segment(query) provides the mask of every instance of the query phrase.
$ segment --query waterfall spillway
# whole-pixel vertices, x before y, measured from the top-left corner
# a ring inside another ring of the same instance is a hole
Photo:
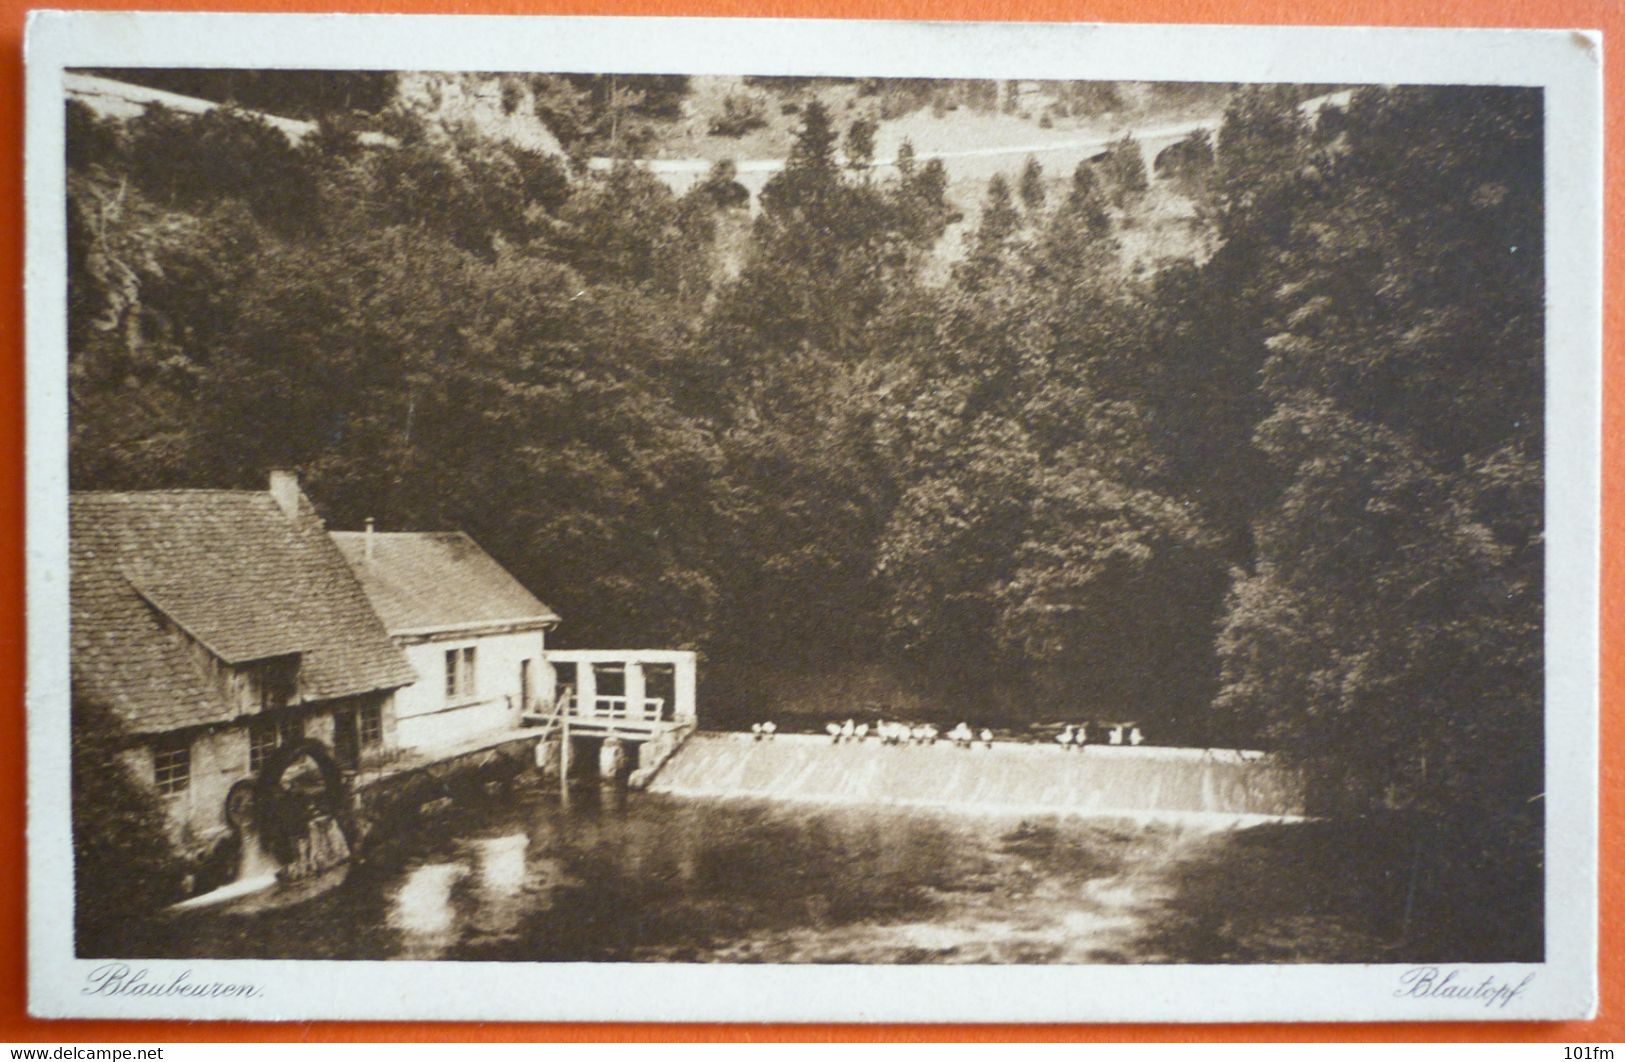
[[[252,897],[282,883],[307,882],[346,862],[350,855],[350,846],[340,826],[332,817],[323,815],[313,818],[295,844],[295,858],[287,864],[281,863],[265,846],[256,828],[250,827],[241,832],[237,875],[234,880],[216,889],[174,904],[170,909],[177,911],[218,906]]]
[[[691,738],[652,782],[649,790],[678,796],[749,797],[796,801],[952,808],[971,811],[1068,814],[1237,825],[1302,817],[1300,789],[1293,774],[1260,754],[1214,749],[1090,746],[1074,751],[1038,745],[997,742],[991,747],[958,748],[944,741],[934,745],[886,746],[874,741],[833,743],[824,737],[786,735],[760,742],[739,734],[699,734]]]
[[[251,827],[241,830],[237,874],[232,881],[216,889],[173,905],[173,909],[178,910],[216,906],[259,893],[277,884],[281,864],[265,849],[257,829]]]
[[[236,880],[240,881],[274,877],[280,866],[275,857],[266,851],[257,829],[250,827],[241,832],[241,843]]]

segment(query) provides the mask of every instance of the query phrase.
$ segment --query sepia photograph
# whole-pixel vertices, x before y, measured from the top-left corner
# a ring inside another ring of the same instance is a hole
[[[1553,594],[1553,537],[1586,527],[1587,426],[1555,430],[1552,213],[1591,199],[1554,199],[1551,88],[1541,79],[1224,78],[1035,60],[1031,77],[851,70],[811,74],[745,54],[713,64],[493,69],[386,63],[64,61],[50,84],[55,187],[29,186],[30,210],[56,214],[57,349],[29,351],[61,407],[53,548],[66,682],[30,697],[31,734],[62,767],[51,844],[70,1008],[275,996],[255,970],[387,968],[537,971],[530,994],[585,970],[750,968],[909,971],[1078,968],[1089,986],[1166,971],[1376,970],[1365,1006],[1503,1018],[1533,997],[1545,964],[1595,961],[1553,941],[1553,837],[1573,837],[1575,886],[1594,888],[1594,819],[1553,817],[1554,761],[1594,768],[1595,703],[1548,700],[1574,656],[1552,657],[1554,609],[1582,629],[1595,618]],[[1561,360],[1586,380],[1585,329]],[[832,1018],[895,1014],[883,996]],[[1554,454],[1574,467],[1554,494]]]

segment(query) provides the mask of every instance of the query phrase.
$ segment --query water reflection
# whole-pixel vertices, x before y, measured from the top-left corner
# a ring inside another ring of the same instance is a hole
[[[476,889],[471,917],[472,936],[485,939],[507,939],[512,937],[528,906],[525,886],[528,877],[526,855],[530,842],[527,835],[520,833],[475,840],[469,846],[473,857]]]
[[[418,867],[408,872],[400,885],[394,891],[387,923],[401,934],[402,958],[427,959],[438,958],[455,940],[458,920],[452,902],[452,888],[468,874],[468,868],[461,864],[437,863]]]
[[[475,853],[476,867],[482,895],[488,901],[506,899],[518,892],[525,880],[525,855],[530,840],[525,834],[514,834],[501,837],[474,841],[471,846]]]
[[[1170,868],[1208,835],[1178,827],[1036,817],[967,816],[920,810],[638,796],[623,804],[578,793],[568,808],[552,794],[520,793],[507,804],[458,811],[369,854],[339,887],[295,906],[254,912],[210,910],[176,923],[148,926],[128,956],[579,961],[873,962],[1136,962],[1171,893]]]

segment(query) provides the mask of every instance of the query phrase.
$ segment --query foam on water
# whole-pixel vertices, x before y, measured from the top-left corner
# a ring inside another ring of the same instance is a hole
[[[653,792],[692,797],[738,797],[833,804],[870,804],[1004,814],[1062,814],[1211,827],[1243,826],[1302,818],[1301,796],[1293,775],[1263,755],[1232,750],[1094,746],[1078,750],[1005,742],[962,749],[941,741],[934,745],[886,746],[876,741],[834,743],[822,736],[785,735],[761,742],[740,734],[697,734],[664,767],[649,787]]]
[[[275,872],[241,877],[219,888],[172,905],[170,909],[174,911],[191,910],[215,906],[234,901],[269,889],[279,884]]]
[[[329,878],[332,871],[348,862],[350,850],[342,831],[330,817],[323,816],[308,824],[306,836],[298,840],[296,861],[284,867],[265,847],[257,831],[251,827],[241,833],[237,874],[234,880],[211,891],[171,905],[170,911],[184,911],[230,904],[277,887]],[[291,891],[290,898],[310,891],[302,888]]]

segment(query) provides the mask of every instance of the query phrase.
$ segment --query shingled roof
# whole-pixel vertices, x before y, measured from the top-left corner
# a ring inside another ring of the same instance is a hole
[[[289,517],[268,492],[184,490],[122,493],[77,491],[70,498],[70,597],[74,680],[84,692],[105,702],[134,733],[151,733],[228,721],[237,714],[165,622],[179,628],[227,664],[300,653],[299,694],[303,700],[323,700],[400,687],[417,677],[387,634],[355,578],[306,501],[300,498],[298,515]]]
[[[538,599],[464,533],[372,533],[372,551],[368,557],[367,532],[334,532],[331,536],[353,568],[373,606],[392,634],[518,623],[531,624],[557,623],[560,617]]]

